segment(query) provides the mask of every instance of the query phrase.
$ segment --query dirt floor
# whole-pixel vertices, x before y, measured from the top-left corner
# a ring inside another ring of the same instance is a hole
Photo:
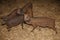
[[[53,29],[45,28],[40,28],[41,29],[39,32],[39,28],[38,26],[34,31],[35,32],[30,32],[33,28],[34,27],[24,24],[24,29],[20,28],[23,26],[19,25],[12,28],[11,27],[11,31],[9,33],[6,28],[7,26],[6,25],[2,26],[1,25],[1,18],[0,21],[0,40],[60,40],[60,1],[52,0],[36,0],[38,1],[34,0],[32,1],[33,3],[33,12],[34,16],[41,17],[39,16],[49,17],[55,19],[55,26],[57,30],[58,33],[56,35],[55,31],[51,30]],[[20,1],[22,0],[17,0],[19,1],[12,1],[8,3],[7,2],[5,3],[0,4],[0,17],[5,16],[3,15],[8,15],[12,10],[18,7],[23,7],[25,4],[26,3],[29,1],[25,2],[23,1],[25,0]]]

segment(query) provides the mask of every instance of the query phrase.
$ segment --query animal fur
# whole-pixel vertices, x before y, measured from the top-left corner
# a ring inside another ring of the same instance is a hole
[[[23,15],[21,11],[20,10],[22,9],[16,9],[14,10],[8,15],[1,18],[3,21],[2,25],[7,25],[8,32],[9,30],[11,30],[9,29],[20,24],[23,26]],[[23,28],[23,27],[22,26],[22,28]]]
[[[33,30],[32,31],[37,27],[39,26],[40,27],[45,28],[49,28],[54,30],[54,32],[55,30],[57,34],[57,32],[55,26],[55,19],[50,18],[46,17],[34,17],[32,18],[28,16],[30,15],[25,14],[24,16],[24,20],[26,24],[31,25],[33,26]]]

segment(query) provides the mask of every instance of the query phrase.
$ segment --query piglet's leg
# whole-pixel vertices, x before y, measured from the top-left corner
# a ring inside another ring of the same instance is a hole
[[[22,28],[23,30],[23,23],[21,23]]]
[[[11,27],[8,26],[7,28],[8,32],[11,30]]]
[[[41,27],[43,26],[39,26],[39,31],[41,31]]]
[[[55,27],[53,28],[52,28],[56,33],[57,35],[57,31]]]
[[[55,31],[57,35],[57,31],[55,27],[47,27]]]
[[[5,22],[1,22],[1,25],[5,25],[6,23]]]
[[[33,25],[33,29],[30,31],[33,32],[37,26],[34,27]]]

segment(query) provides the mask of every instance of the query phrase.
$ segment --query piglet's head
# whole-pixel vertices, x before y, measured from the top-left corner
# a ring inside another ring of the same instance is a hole
[[[25,22],[30,21],[30,16],[28,14],[24,14],[24,21],[27,21]]]

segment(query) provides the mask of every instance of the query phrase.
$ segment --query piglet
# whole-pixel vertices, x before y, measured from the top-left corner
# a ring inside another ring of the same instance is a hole
[[[18,8],[20,9],[17,9],[13,10],[10,14],[1,18],[3,21],[2,25],[7,25],[7,28],[9,32],[11,28],[20,24],[22,25],[22,29],[23,27],[23,12],[21,10],[23,9]]]
[[[49,28],[54,30],[55,32],[56,30],[56,34],[57,33],[55,25],[55,19],[50,18],[46,17],[31,17],[27,14],[24,14],[24,18],[25,24],[32,25],[33,26],[33,30],[31,32],[37,27],[39,26],[40,27],[45,28]]]

